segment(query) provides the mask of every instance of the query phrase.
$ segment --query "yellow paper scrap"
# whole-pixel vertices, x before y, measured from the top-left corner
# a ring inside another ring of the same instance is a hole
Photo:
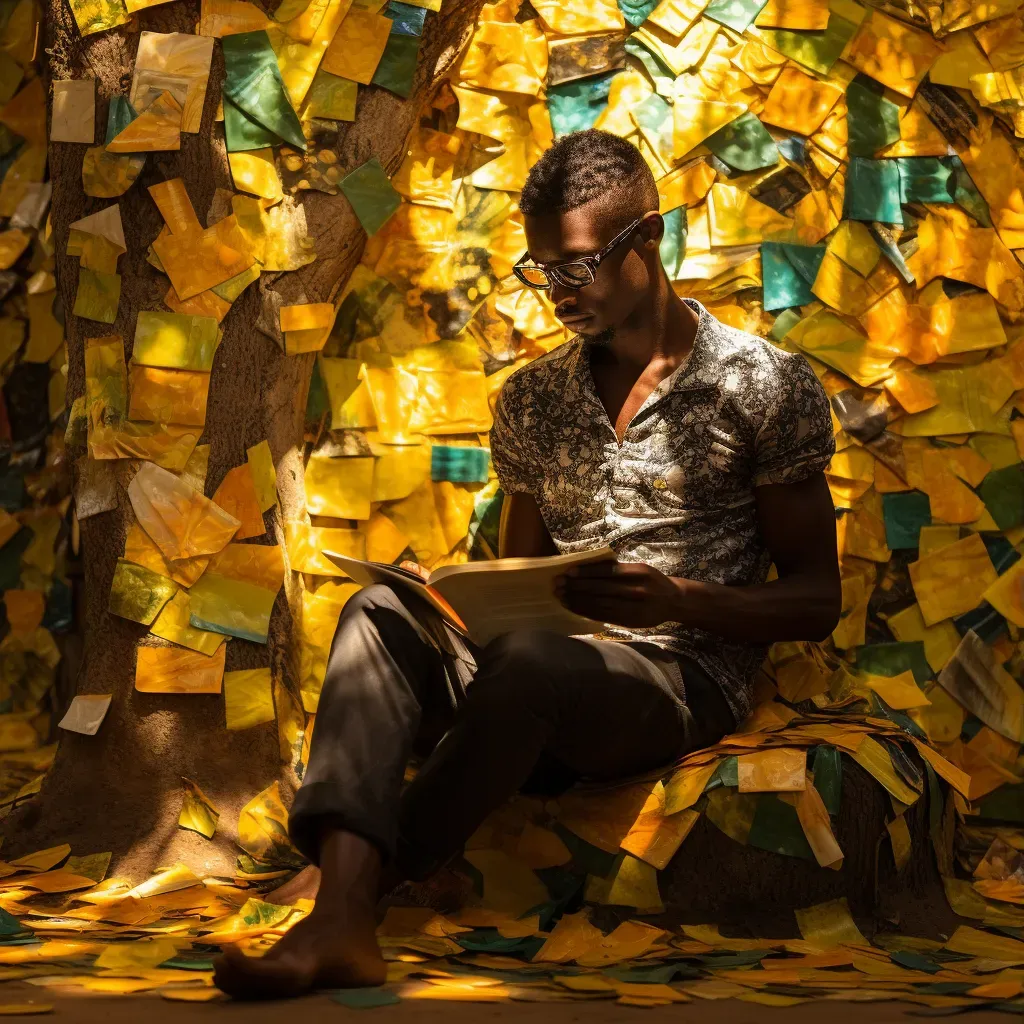
[[[352,9],[345,17],[324,54],[321,65],[325,71],[362,84],[369,84],[384,53],[392,24],[391,20],[377,13]]]
[[[51,115],[50,142],[94,143],[95,135],[95,79],[81,79],[77,80],[53,80],[53,101]]]
[[[178,823],[179,827],[194,831],[209,839],[214,836],[220,813],[196,783],[188,779],[183,778],[182,806],[179,815]]]
[[[238,531],[239,520],[229,515],[207,498],[170,473],[152,464],[144,464],[127,488],[138,520],[165,557],[173,561],[218,553]]]
[[[146,568],[119,558],[113,577],[108,608],[114,614],[147,625],[152,623],[160,611],[177,590],[177,586],[170,580]]]
[[[213,39],[204,36],[177,32],[165,33],[145,31],[140,33],[129,100],[142,117],[167,89],[181,108],[180,131],[194,133],[200,130],[213,50]]]
[[[981,602],[988,588],[996,582],[997,576],[986,548],[979,535],[973,534],[909,564],[909,573],[925,624],[929,626],[972,610]]]
[[[226,645],[221,645],[212,657],[178,647],[142,647],[138,648],[135,681],[135,689],[142,692],[159,693],[220,693],[224,672],[224,664]]]
[[[209,656],[214,654],[226,639],[225,635],[190,626],[190,601],[186,591],[178,591],[162,609],[150,628],[153,635]]]
[[[106,152],[114,154],[129,154],[159,151],[176,151],[180,149],[180,135],[183,112],[182,106],[169,91],[164,91],[135,119],[107,144]]]
[[[255,488],[257,499],[261,513],[269,511],[277,502],[277,489],[276,471],[269,443],[265,440],[247,450],[247,459]]]
[[[806,751],[801,749],[778,748],[739,755],[737,759],[738,787],[740,792],[803,791],[805,787],[806,765]]]
[[[842,898],[795,911],[798,927],[803,938],[822,949],[830,949],[840,945],[868,946],[869,944],[853,920],[846,898]]]
[[[283,197],[282,184],[274,161],[272,148],[268,148],[244,152],[228,152],[228,160],[233,182],[237,190],[249,193],[272,202],[278,201]]]
[[[275,717],[270,668],[261,668],[228,672],[224,673],[224,687],[227,730],[242,730],[273,721]]]
[[[106,715],[112,699],[112,695],[77,695],[72,701],[66,713],[58,724],[59,728],[85,735],[96,735]]]

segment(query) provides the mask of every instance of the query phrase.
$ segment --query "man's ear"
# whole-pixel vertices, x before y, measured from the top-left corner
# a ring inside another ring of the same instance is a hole
[[[660,213],[651,212],[647,214],[640,225],[640,233],[646,248],[658,248],[664,235],[664,220]]]

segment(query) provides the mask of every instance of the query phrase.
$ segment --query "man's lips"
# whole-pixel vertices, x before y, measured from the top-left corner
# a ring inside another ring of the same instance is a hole
[[[565,325],[572,325],[592,318],[592,314],[586,313],[569,313],[560,315],[556,313],[556,317]]]

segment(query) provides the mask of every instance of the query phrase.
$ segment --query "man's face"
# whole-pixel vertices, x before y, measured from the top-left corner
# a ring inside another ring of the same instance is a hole
[[[550,291],[556,315],[570,331],[596,344],[609,341],[617,328],[628,320],[653,284],[657,242],[645,244],[642,224],[631,237],[626,239],[601,261],[592,283],[576,291],[552,280]],[[609,202],[598,200],[564,213],[524,217],[528,248],[532,261],[547,268],[597,253],[628,224]]]

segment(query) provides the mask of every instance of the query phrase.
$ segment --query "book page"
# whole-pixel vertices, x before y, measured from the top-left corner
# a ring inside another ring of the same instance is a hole
[[[614,556],[610,549],[572,555],[533,559],[503,559],[476,565],[493,567],[491,571],[450,573],[431,575],[431,585],[455,610],[463,620],[473,640],[481,645],[505,632],[527,628],[544,629],[568,635],[596,633],[604,630],[605,624],[573,613],[558,601],[554,593],[554,578],[565,571],[568,565],[607,560]],[[525,567],[505,563],[529,563]],[[468,565],[444,568],[467,569]]]
[[[432,594],[429,587],[415,574],[397,567],[353,558],[338,553],[325,550],[323,553],[343,571],[350,579],[364,587],[376,584],[385,584],[399,590],[405,589],[415,593],[438,611],[446,620],[461,629],[465,627],[458,620],[454,619],[449,608]]]

